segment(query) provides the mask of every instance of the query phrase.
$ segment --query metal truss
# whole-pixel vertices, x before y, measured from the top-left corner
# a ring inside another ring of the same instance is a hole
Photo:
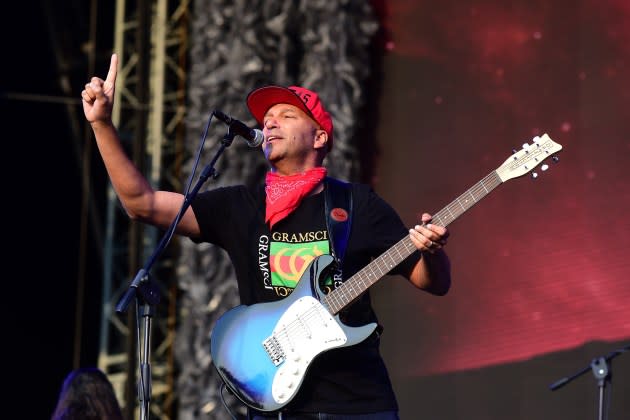
[[[119,57],[113,120],[118,129],[123,145],[154,188],[180,191],[180,169],[184,147],[184,108],[189,15],[189,0],[116,0],[116,7],[114,36],[114,50]],[[133,302],[123,314],[115,311],[116,306],[134,278],[154,254],[163,232],[129,221],[110,184],[108,188],[104,258],[104,276],[98,366],[107,373],[112,382],[129,418],[134,418],[139,405],[138,383],[140,355],[137,349],[151,348],[149,356],[151,379],[150,415],[163,419],[172,418],[175,411],[173,348],[176,314],[176,288],[174,277],[176,243],[171,241],[164,252],[157,258],[149,271],[149,278],[160,290],[161,300],[154,308],[149,333],[140,313],[141,305]],[[150,338],[151,343],[145,343],[146,337]]]

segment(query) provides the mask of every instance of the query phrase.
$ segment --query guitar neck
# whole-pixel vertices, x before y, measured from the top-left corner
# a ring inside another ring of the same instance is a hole
[[[340,286],[331,292],[322,299],[322,304],[334,315],[358,297],[400,263],[417,250],[409,236],[405,235],[401,240],[347,280]],[[446,227],[497,187],[503,182],[496,169],[433,216],[432,223],[437,225]]]

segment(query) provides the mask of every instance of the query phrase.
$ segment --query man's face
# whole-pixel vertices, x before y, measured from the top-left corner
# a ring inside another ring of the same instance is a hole
[[[264,141],[262,147],[268,161],[275,166],[279,163],[286,161],[297,167],[313,159],[317,152],[315,145],[317,136],[320,130],[315,122],[301,110],[293,105],[285,104],[276,104],[270,108],[264,116],[263,125]]]

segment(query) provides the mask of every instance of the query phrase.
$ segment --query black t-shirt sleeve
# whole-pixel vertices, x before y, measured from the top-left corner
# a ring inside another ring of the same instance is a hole
[[[200,228],[200,237],[195,240],[196,243],[207,242],[212,243],[223,248],[227,248],[228,243],[233,237],[233,231],[229,227],[239,226],[243,224],[243,220],[250,216],[251,208],[253,205],[251,196],[244,186],[233,186],[229,187],[223,187],[212,190],[202,192],[192,201],[191,205]]]

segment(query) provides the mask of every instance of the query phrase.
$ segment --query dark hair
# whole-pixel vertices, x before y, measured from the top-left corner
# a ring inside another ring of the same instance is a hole
[[[56,407],[50,420],[123,420],[122,413],[112,385],[107,376],[97,368],[80,368],[69,373],[64,380],[58,399]]]

